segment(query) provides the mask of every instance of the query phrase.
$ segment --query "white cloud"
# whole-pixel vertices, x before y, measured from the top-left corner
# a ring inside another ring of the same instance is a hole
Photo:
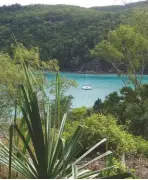
[[[68,4],[81,6],[85,7],[98,6],[113,5],[118,4],[123,4],[123,2],[129,3],[130,2],[134,2],[138,0],[0,0],[0,4],[1,6],[4,5],[9,5],[17,3],[20,4],[24,5],[33,4]]]

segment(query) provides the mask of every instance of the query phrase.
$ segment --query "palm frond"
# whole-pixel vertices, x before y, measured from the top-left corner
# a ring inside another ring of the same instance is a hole
[[[80,135],[81,137],[83,127],[79,125],[71,138],[67,143],[62,137],[66,120],[66,113],[61,122],[60,107],[60,80],[59,73],[57,73],[56,80],[56,89],[55,108],[54,113],[52,112],[51,103],[44,90],[43,86],[38,85],[38,83],[35,78],[32,72],[28,70],[24,63],[22,64],[26,80],[26,85],[21,84],[18,89],[18,105],[21,111],[22,116],[18,123],[16,120],[16,116],[14,121],[10,127],[10,138],[6,136],[10,143],[9,149],[4,144],[0,142],[0,162],[8,166],[9,166],[9,178],[11,178],[11,169],[12,169],[21,174],[26,178],[32,178],[30,179],[39,178],[46,178],[50,179],[61,178],[83,178],[96,177],[101,170],[92,172],[84,169],[90,164],[102,158],[110,155],[112,151],[107,151],[107,152],[95,158],[88,163],[80,167],[77,165],[79,162],[96,148],[103,143],[107,141],[104,139],[95,145],[90,149],[83,155],[75,161],[74,160],[77,156],[80,150],[79,141]],[[23,145],[22,149],[18,147],[18,143],[13,142],[13,131],[15,131],[20,140]],[[41,91],[39,100],[38,96],[38,92],[35,90],[38,89]],[[42,112],[40,106],[40,100],[42,105]],[[109,169],[114,167],[108,167]],[[16,154],[19,153],[19,156]]]

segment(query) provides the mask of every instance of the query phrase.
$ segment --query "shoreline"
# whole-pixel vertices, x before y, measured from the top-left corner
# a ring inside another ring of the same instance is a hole
[[[76,71],[69,71],[63,70],[59,70],[59,72],[66,73],[73,73],[80,74],[84,74],[88,73],[86,74],[100,75],[110,74],[111,75],[117,75],[118,77],[118,74],[114,72],[115,73],[111,72],[98,72],[90,71],[86,72]],[[144,73],[143,75],[148,75],[148,73]],[[136,73],[138,74],[136,75],[142,75],[140,74]]]
[[[95,75],[99,74],[97,75],[101,74],[99,75],[104,74],[118,74],[114,72],[115,73],[111,72],[100,72],[90,71],[84,72],[86,71],[75,71],[65,70],[61,70],[59,69],[60,72],[65,73],[70,73],[83,74],[87,74],[85,73],[90,74],[95,74],[93,75],[97,74]]]
[[[80,74],[84,74],[85,76],[85,74],[100,75],[106,75],[104,74],[113,75],[117,75],[117,76],[119,75],[115,72],[102,72],[88,71],[87,72],[81,71],[76,71],[64,70],[60,70],[59,68],[59,72],[64,73],[71,73]],[[46,73],[51,72],[51,73],[55,73],[58,71],[51,71],[45,70],[44,72]],[[142,74],[145,75],[147,76],[148,74],[148,72],[146,73]],[[137,74],[139,73],[135,74],[140,76],[141,74]]]

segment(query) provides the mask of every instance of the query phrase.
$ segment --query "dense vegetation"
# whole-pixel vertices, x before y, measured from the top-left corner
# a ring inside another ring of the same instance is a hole
[[[117,157],[123,153],[130,154],[138,155],[143,154],[148,157],[148,150],[147,145],[148,147],[148,142],[140,137],[136,137],[124,130],[124,126],[120,125],[117,124],[117,121],[113,116],[109,115],[104,116],[103,114],[91,113],[93,114],[89,115],[87,109],[83,107],[84,108],[79,108],[75,109],[71,112],[69,116],[71,121],[66,125],[66,129],[64,135],[64,137],[68,139],[70,138],[72,134],[80,123],[84,125],[84,130],[83,135],[81,139],[81,142],[83,146],[84,150],[91,147],[94,144],[99,140],[101,140],[105,136],[108,140],[108,147],[114,152]],[[99,153],[103,152],[106,147],[102,145],[102,149],[99,149]],[[77,119],[75,119],[76,110],[79,115]]]
[[[0,7],[0,38],[1,40],[0,45],[0,49],[5,52],[9,52],[11,55],[11,50],[10,46],[13,42],[15,45],[15,40],[22,43],[25,47],[29,48],[34,47],[39,47],[40,55],[40,59],[46,61],[53,59],[58,59],[61,70],[79,70],[86,71],[84,70],[103,71],[108,72],[111,68],[110,64],[101,60],[97,66],[96,65],[97,61],[90,55],[89,51],[99,42],[104,39],[109,31],[114,29],[122,23],[127,23],[131,17],[134,10],[138,10],[139,8],[143,9],[148,6],[143,2],[141,3],[131,4],[131,5],[107,7],[97,8],[98,7],[88,9],[74,6],[56,5],[57,6],[41,5],[34,5],[26,6],[14,5],[6,7],[7,6]]]
[[[139,135],[146,139],[147,139],[147,122],[148,118],[147,113],[147,84],[142,84],[143,80],[143,76],[145,71],[145,69],[148,65],[148,38],[147,29],[148,31],[147,11],[143,11],[145,12],[140,12],[137,18],[135,26],[124,25],[120,25],[119,27],[114,30],[110,31],[107,35],[106,40],[99,42],[91,52],[92,55],[106,60],[111,63],[114,68],[115,68],[118,75],[121,79],[125,86],[120,90],[120,93],[114,92],[108,95],[103,103],[98,99],[95,103],[93,109],[97,112],[105,114],[112,114],[118,119],[118,123],[124,125],[127,130],[135,135]]]
[[[3,119],[6,123],[6,121],[11,119],[12,112],[14,111],[13,109],[16,96],[17,88],[19,83],[25,83],[24,77],[21,66],[21,62],[23,59],[27,65],[28,66],[35,71],[38,71],[38,73],[35,73],[39,75],[37,79],[41,82],[41,78],[39,77],[43,75],[40,71],[48,70],[52,71],[52,70],[56,71],[59,68],[57,60],[51,60],[47,62],[40,61],[39,53],[38,48],[32,48],[28,50],[21,44],[19,44],[10,48],[12,48],[12,57],[7,53],[0,52],[0,105],[0,119]]]
[[[86,169],[90,163],[91,164],[99,159],[106,158],[106,162],[109,162],[109,159],[112,159],[112,152],[108,150],[92,160],[82,166],[78,166],[80,161],[94,150],[100,145],[101,145],[108,140],[105,138],[95,144],[94,146],[81,156],[80,156],[80,149],[81,151],[80,139],[82,132],[83,128],[82,124],[77,126],[73,134],[68,140],[68,141],[63,138],[64,127],[66,120],[66,114],[64,114],[62,121],[60,117],[61,110],[60,106],[62,105],[60,102],[60,80],[59,75],[57,72],[56,81],[56,87],[55,104],[54,109],[51,105],[49,98],[44,90],[43,85],[45,84],[38,84],[37,81],[30,70],[28,69],[23,60],[22,65],[25,80],[25,83],[19,85],[17,89],[18,90],[17,97],[15,104],[15,111],[14,120],[10,123],[9,132],[9,137],[5,135],[5,132],[1,129],[5,137],[5,142],[4,140],[0,142],[0,163],[4,165],[9,167],[8,179],[12,179],[12,170],[17,173],[15,177],[18,177],[18,172],[21,177],[31,179],[54,178],[63,179],[61,178],[79,179],[100,177],[104,177],[105,173],[107,178],[111,178],[111,176],[106,174],[109,170],[113,170],[113,176],[114,173],[120,177],[123,175],[128,177],[133,175],[124,173],[120,174],[118,173],[113,165],[113,163],[99,170],[92,170]],[[75,159],[79,155],[79,159]],[[9,143],[9,150],[7,147]],[[40,97],[38,93],[38,92],[40,92]]]
[[[148,115],[147,104],[148,99],[147,95],[148,89],[147,83],[135,90],[129,87],[125,87],[120,90],[120,93],[116,92],[114,92],[110,94],[106,97],[105,101],[103,103],[99,98],[94,104],[93,108],[95,112],[99,112],[105,114],[110,114],[114,115],[117,119],[118,124],[123,125],[124,125],[124,128],[135,135],[140,135],[146,139],[147,139],[148,131],[148,118],[147,113]]]
[[[8,7],[4,6],[0,8],[0,35],[1,39],[0,46],[1,50],[0,55],[0,119],[4,122],[12,115],[10,123],[4,131],[2,123],[0,129],[5,138],[0,143],[0,153],[1,151],[0,163],[9,167],[9,178],[12,177],[12,170],[16,171],[16,177],[20,176],[28,178],[75,178],[98,177],[107,177],[111,175],[120,178],[125,178],[132,175],[127,173],[121,174],[131,170],[125,164],[125,158],[132,157],[136,158],[142,156],[147,160],[148,156],[148,143],[147,139],[148,131],[148,99],[148,84],[142,84],[143,73],[147,66],[148,50],[148,29],[147,12],[143,10],[148,7],[144,2],[131,4],[127,6],[117,6],[101,8],[96,7],[87,9],[73,6],[49,6],[41,5],[25,6],[15,5]],[[72,70],[89,70],[94,66],[99,70],[101,64],[105,72],[114,67],[125,86],[120,91],[109,94],[103,102],[99,99],[97,100],[92,108],[88,109],[84,107],[71,109],[72,96],[65,96],[65,92],[72,86],[76,87],[77,85],[75,81],[59,77],[59,68],[57,58],[61,69]],[[56,80],[46,84],[44,74],[46,70],[57,71]],[[105,158],[104,169],[99,171],[100,167],[95,170],[89,169],[89,165],[102,158]],[[77,166],[77,163],[88,154],[92,161]],[[49,93],[52,93],[54,99],[50,102]],[[96,149],[95,153],[89,154],[93,149]],[[87,151],[81,158],[77,157]],[[99,156],[93,160],[94,154]],[[68,113],[67,122],[65,113]],[[138,71],[141,76],[136,76]],[[139,7],[143,9],[139,13]],[[90,69],[86,68],[89,63]],[[96,148],[101,144],[100,149]],[[117,165],[115,169],[112,165]],[[88,167],[87,172],[84,168]],[[131,18],[127,18],[130,14]]]

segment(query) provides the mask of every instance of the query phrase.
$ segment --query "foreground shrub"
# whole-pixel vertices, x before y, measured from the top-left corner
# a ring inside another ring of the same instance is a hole
[[[75,120],[73,121],[84,119],[87,115],[87,108],[83,106],[83,107],[73,109],[69,114],[68,116],[70,120]]]
[[[82,124],[84,125],[83,136],[81,140],[81,143],[84,149],[86,149],[90,148],[93,144],[104,138],[104,137],[108,139],[108,143],[109,147],[110,148],[117,154],[115,155],[119,155],[123,153],[127,153],[136,154],[140,153],[146,155],[147,155],[148,149],[148,142],[140,137],[138,137],[134,136],[123,130],[123,126],[117,125],[116,119],[111,116],[106,116],[99,114],[94,114],[91,116],[86,118],[81,122],[78,121],[72,122],[67,123],[64,134],[64,137],[68,140],[71,136],[71,135],[77,127],[78,125]]]
[[[93,107],[94,112],[99,112],[105,114],[103,115],[109,114],[113,115],[117,120],[119,125],[124,125],[128,132],[129,132],[134,135],[138,136],[142,136],[144,139],[148,140],[148,90],[148,84],[144,84],[134,90],[132,87],[124,87],[120,90],[120,94],[119,92],[113,92],[108,95],[103,102],[99,99],[96,101]]]

